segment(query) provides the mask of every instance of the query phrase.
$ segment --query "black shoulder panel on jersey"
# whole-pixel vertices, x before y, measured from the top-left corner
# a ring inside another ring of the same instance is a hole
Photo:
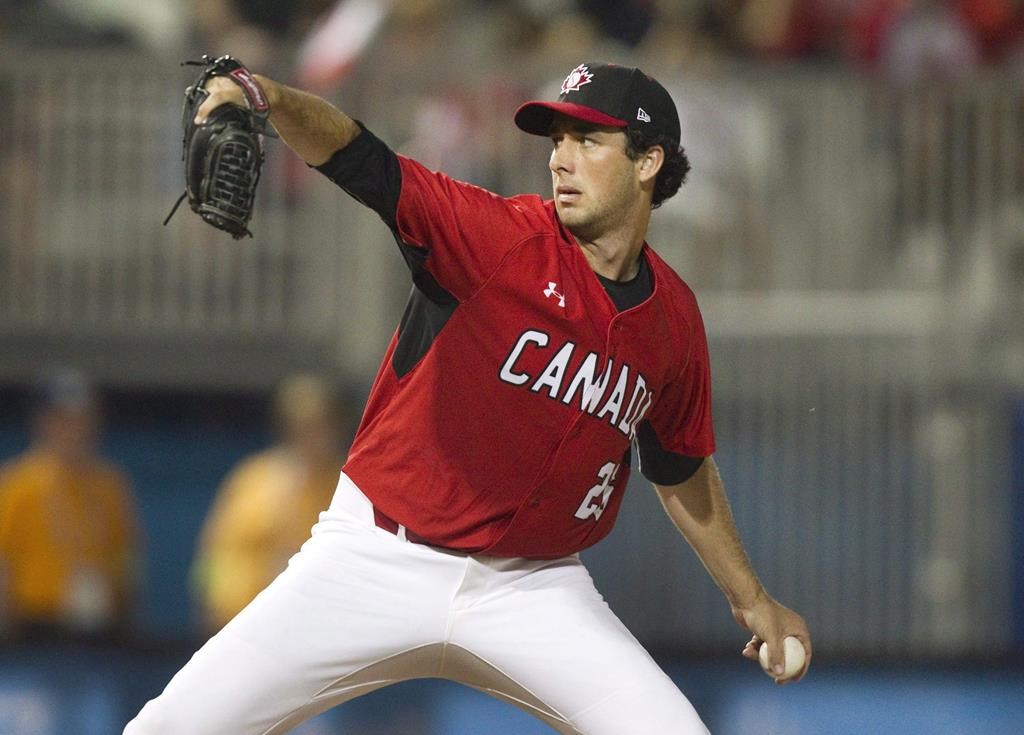
[[[675,485],[686,481],[696,472],[704,461],[704,457],[692,457],[675,453],[665,449],[660,443],[656,434],[649,421],[645,420],[639,424],[637,431],[637,443],[641,474],[651,482],[661,485]]]
[[[392,366],[399,378],[407,374],[425,355],[457,307],[459,302],[453,295],[442,287],[424,265],[429,254],[425,251],[408,245],[398,240],[399,247],[412,274],[414,285],[400,323],[397,343],[392,358]]]
[[[401,169],[397,156],[392,149],[357,121],[362,131],[349,145],[339,150],[325,163],[315,168],[358,201],[374,210],[392,230],[396,226],[398,205],[402,181]]]

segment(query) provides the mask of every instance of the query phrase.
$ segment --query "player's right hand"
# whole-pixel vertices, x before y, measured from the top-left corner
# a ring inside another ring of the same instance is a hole
[[[233,104],[246,108],[246,103],[243,91],[239,84],[224,76],[216,76],[209,79],[204,86],[209,95],[201,104],[197,110],[194,122],[198,125],[202,125],[214,110],[224,104]]]
[[[800,681],[806,673],[812,657],[812,646],[810,634],[806,622],[800,615],[780,604],[763,591],[751,608],[733,608],[734,619],[744,628],[754,634],[742,651],[743,656],[753,661],[759,661],[759,647],[766,642],[769,646],[770,664],[773,668],[783,666],[784,637],[795,636],[804,647],[806,656],[804,665],[800,671],[788,678],[775,676],[776,684],[783,684]]]

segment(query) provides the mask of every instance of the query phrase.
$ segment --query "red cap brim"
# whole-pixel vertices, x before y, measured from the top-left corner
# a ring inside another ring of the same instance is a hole
[[[557,112],[572,118],[599,125],[622,128],[628,127],[627,121],[613,117],[590,107],[578,104],[559,102],[531,101],[520,106],[515,113],[514,120],[517,126],[525,132],[536,135],[545,136],[549,134],[554,115]]]

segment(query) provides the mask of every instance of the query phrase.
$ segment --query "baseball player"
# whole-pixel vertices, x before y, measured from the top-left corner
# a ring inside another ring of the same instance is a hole
[[[639,471],[653,483],[667,512],[726,596],[737,622],[753,634],[742,654],[755,661],[762,641],[773,651],[770,664],[783,684],[783,637],[797,636],[810,658],[811,640],[803,619],[767,594],[744,554],[715,464],[707,341],[693,293],[644,240],[652,210],[677,191],[688,170],[675,106],[665,88],[638,69],[590,62],[571,70],[556,101],[526,102],[514,122],[527,133],[551,137],[552,200],[531,195],[508,198],[456,181],[397,154],[368,129],[318,97],[257,76],[279,135],[303,159],[382,218],[408,266],[415,288],[382,363],[333,500],[286,571],[202,648],[126,728],[127,735],[281,733],[325,709],[389,684],[416,677],[441,677],[464,683],[525,709],[560,732],[606,735],[708,732],[691,704],[606,606],[577,554],[610,532],[626,488],[632,444],[638,448]],[[220,76],[209,81],[199,120],[223,103],[245,104],[236,82]],[[673,569],[646,569],[645,574],[673,574]]]

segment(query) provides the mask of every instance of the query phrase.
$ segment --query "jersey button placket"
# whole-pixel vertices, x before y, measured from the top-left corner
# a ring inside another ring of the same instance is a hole
[[[608,348],[610,352],[614,352],[618,342],[621,338],[623,328],[622,321],[614,320],[609,327],[606,338]]]

